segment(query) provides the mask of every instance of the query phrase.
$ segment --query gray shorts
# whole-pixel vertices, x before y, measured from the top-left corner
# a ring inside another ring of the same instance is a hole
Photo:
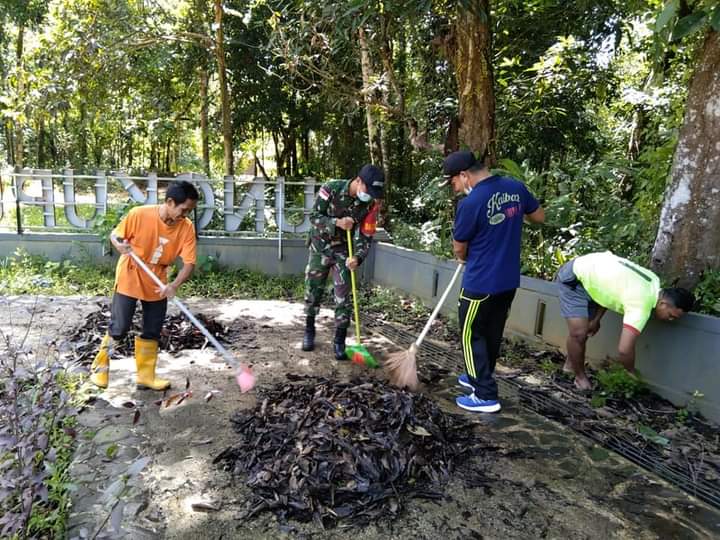
[[[574,259],[560,267],[555,277],[554,281],[558,283],[561,314],[565,318],[579,318],[592,319],[598,309],[598,304],[593,301],[589,294],[575,275],[573,269]]]

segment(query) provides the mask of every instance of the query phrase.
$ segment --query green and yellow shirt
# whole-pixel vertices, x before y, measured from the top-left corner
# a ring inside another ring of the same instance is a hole
[[[623,326],[639,334],[643,329],[657,303],[661,287],[659,277],[652,272],[632,262],[608,252],[594,253],[576,258],[573,263],[574,274],[594,301],[599,305],[623,315]]]

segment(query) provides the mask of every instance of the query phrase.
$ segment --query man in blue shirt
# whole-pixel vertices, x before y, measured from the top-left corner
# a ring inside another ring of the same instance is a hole
[[[516,290],[520,282],[520,255],[523,220],[538,224],[544,222],[544,211],[524,184],[513,178],[493,175],[481,160],[477,160],[471,151],[458,151],[447,156],[443,165],[444,177],[449,180],[455,193],[465,193],[466,197],[458,203],[453,234],[453,249],[457,258],[466,264],[458,306],[462,342],[466,371],[458,380],[460,385],[472,390],[471,394],[458,397],[455,402],[463,409],[479,412],[497,412],[501,408],[498,398],[497,385],[493,376],[506,321]]]

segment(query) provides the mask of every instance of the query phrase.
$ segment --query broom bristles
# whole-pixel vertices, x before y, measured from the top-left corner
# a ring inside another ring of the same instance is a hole
[[[408,350],[398,352],[390,355],[384,364],[385,370],[391,383],[392,384],[401,388],[408,388],[413,391],[417,389],[419,385],[417,373],[416,357],[417,349],[414,343]]]

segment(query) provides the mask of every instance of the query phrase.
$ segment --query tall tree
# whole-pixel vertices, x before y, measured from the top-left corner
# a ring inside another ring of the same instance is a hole
[[[493,87],[492,48],[490,22],[490,9],[489,0],[473,0],[466,4],[460,3],[454,27],[455,47],[452,55],[458,90],[459,140],[460,145],[465,146],[480,155],[487,153],[488,163],[495,164],[495,99]]]
[[[372,86],[375,76],[372,68],[368,44],[364,28],[362,26],[358,28],[358,34],[360,49],[361,68],[365,109],[368,137],[368,146],[370,153],[370,161],[375,164],[379,163],[381,152],[378,146],[377,131],[373,111],[373,105],[371,96],[372,90]]]
[[[223,17],[223,6],[221,0],[214,0],[216,36],[215,50],[218,67],[218,71],[221,100],[222,130],[223,135],[224,161],[225,175],[234,175],[233,136],[231,117],[229,88],[227,78],[224,40]]]
[[[674,158],[670,181],[663,203],[658,231],[652,254],[652,266],[665,277],[683,286],[695,286],[704,270],[720,267],[720,164],[720,49],[720,32],[709,30],[703,44],[698,65],[690,83],[684,120]]]
[[[14,77],[15,117],[13,138],[7,137],[7,144],[13,143],[12,161],[18,166],[23,166],[25,150],[25,130],[29,114],[27,103],[27,81],[28,75],[25,68],[25,45],[26,31],[39,24],[46,12],[48,5],[38,0],[5,0],[0,6],[0,21],[4,23],[6,18],[15,23],[17,31],[14,49],[15,56]]]

